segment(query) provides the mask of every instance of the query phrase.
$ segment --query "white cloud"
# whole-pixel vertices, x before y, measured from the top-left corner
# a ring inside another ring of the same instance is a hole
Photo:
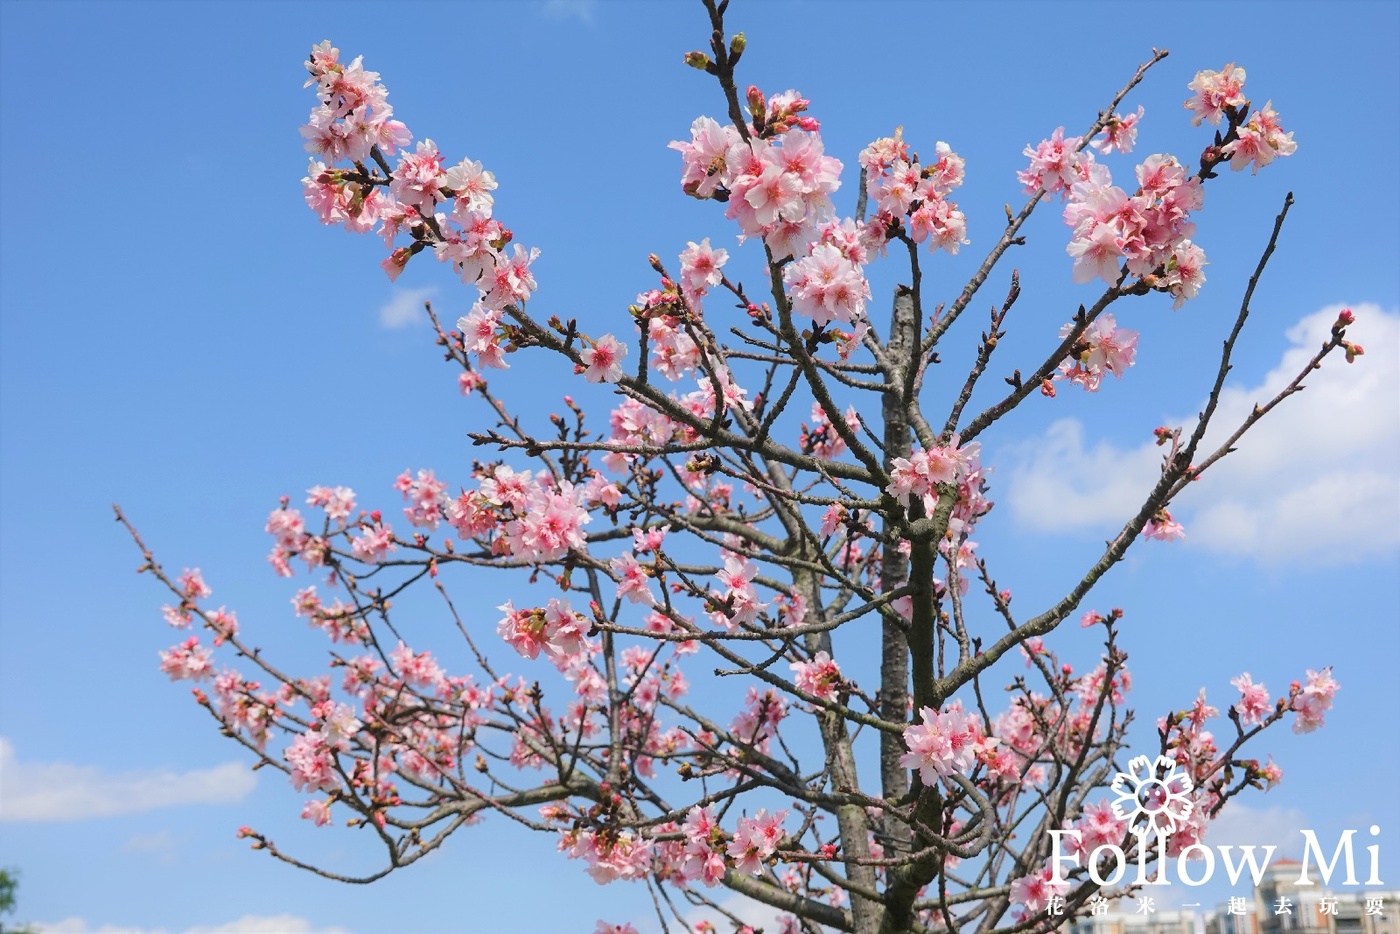
[[[304,918],[284,914],[273,916],[262,916],[246,915],[232,922],[214,927],[201,926],[188,929],[184,934],[348,934],[344,928],[318,928]]]
[[[185,929],[184,934],[349,934],[344,928],[318,928],[305,918],[284,914],[271,916],[246,915],[236,920],[217,926],[198,926]],[[74,917],[50,924],[41,924],[34,925],[41,934],[170,934],[164,928],[136,928],[111,925],[91,926],[83,919]]]
[[[1204,840],[1212,848],[1219,846],[1243,846],[1254,845],[1261,848],[1269,846],[1277,847],[1273,859],[1297,858],[1301,855],[1303,844],[1302,830],[1313,826],[1305,813],[1298,809],[1279,807],[1252,807],[1235,801],[1228,802],[1218,817],[1211,821]]]
[[[19,761],[10,742],[0,736],[0,822],[42,822],[69,821],[142,812],[177,805],[234,803],[243,800],[255,787],[257,779],[245,764],[229,763],[211,768],[181,772],[163,769],[112,773],[97,767],[58,762],[47,763]]]
[[[546,0],[543,9],[545,17],[556,20],[575,19],[584,23],[592,23],[596,4],[595,0]]]
[[[98,927],[90,927],[83,919],[74,917],[50,924],[38,923],[31,925],[41,934],[169,934],[163,929],[154,929],[136,928],[111,925],[105,925]]]
[[[122,845],[123,852],[148,854],[162,865],[174,864],[178,855],[178,843],[167,828],[151,833],[137,833],[128,838]]]
[[[1307,389],[1287,399],[1249,431],[1235,452],[1222,460],[1179,499],[1173,515],[1186,526],[1189,545],[1269,561],[1307,554],[1319,560],[1338,563],[1388,551],[1400,544],[1400,315],[1372,305],[1358,305],[1347,338],[1366,347],[1365,355],[1349,366],[1338,352],[1304,382]],[[1156,478],[1163,450],[1150,441],[1132,449],[1105,442],[1087,443],[1083,424],[1071,418],[1053,423],[1040,438],[1013,449],[1007,500],[1016,519],[1037,529],[1094,528],[1109,534],[1134,511]],[[1336,304],[1309,315],[1286,332],[1291,346],[1258,385],[1226,387],[1202,450],[1215,450],[1256,405],[1272,399],[1303,367],[1325,340],[1342,306]],[[1168,422],[1190,429],[1194,416]]]
[[[421,320],[424,302],[438,292],[434,286],[415,289],[396,289],[388,301],[379,308],[378,313],[379,322],[384,328],[397,329],[412,325]]]

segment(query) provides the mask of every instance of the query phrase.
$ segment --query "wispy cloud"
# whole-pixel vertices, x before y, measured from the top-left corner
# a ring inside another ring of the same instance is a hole
[[[212,768],[179,772],[168,770],[149,770],[114,773],[98,767],[58,762],[28,762],[19,760],[10,741],[0,737],[0,822],[60,822],[137,813],[178,805],[235,803],[244,799],[255,788],[257,777],[242,763],[229,763]]]
[[[32,925],[40,934],[170,934],[165,929],[151,928],[137,928],[113,925],[104,925],[97,927],[90,926],[83,919],[74,917],[49,924],[39,923]]]
[[[543,6],[544,15],[548,18],[556,20],[575,19],[584,23],[592,23],[596,7],[596,0],[546,0]]]
[[[128,838],[122,845],[122,852],[147,854],[163,865],[174,864],[178,855],[178,846],[174,837],[167,828],[151,833],[137,833]]]
[[[387,329],[397,329],[413,325],[422,319],[424,302],[437,293],[435,286],[415,289],[396,289],[387,302],[380,307],[378,313],[380,324]]]
[[[269,916],[246,915],[236,920],[216,926],[198,926],[185,929],[182,934],[350,934],[346,929],[337,927],[327,928],[317,927],[311,922],[298,916],[284,914]],[[35,926],[39,934],[171,934],[166,928],[136,928],[111,925],[92,926],[83,919],[75,917],[49,924],[40,923]]]
[[[1268,562],[1305,555],[1336,564],[1390,551],[1400,544],[1400,316],[1373,305],[1354,305],[1358,321],[1347,334],[1367,352],[1350,366],[1338,354],[1305,381],[1306,390],[1288,399],[1255,426],[1238,447],[1183,495],[1173,515],[1187,527],[1188,545]],[[1013,451],[1007,500],[1016,520],[1035,529],[1096,528],[1111,534],[1113,526],[1131,514],[1156,478],[1162,451],[1150,441],[1127,449],[1105,441],[1088,442],[1083,424],[1071,419],[1054,422],[1041,436]],[[1325,339],[1342,306],[1336,304],[1305,317],[1286,332],[1290,347],[1258,385],[1226,387],[1203,448],[1213,451],[1257,404],[1269,400],[1295,376]],[[1190,429],[1192,417],[1173,421]]]
[[[1262,850],[1266,846],[1276,846],[1275,859],[1298,858],[1302,855],[1304,840],[1301,831],[1313,826],[1305,813],[1298,809],[1279,807],[1254,807],[1232,800],[1210,824],[1204,841],[1211,846],[1243,846],[1254,845]]]

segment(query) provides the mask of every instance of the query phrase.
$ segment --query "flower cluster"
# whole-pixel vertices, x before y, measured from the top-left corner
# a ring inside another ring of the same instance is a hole
[[[834,321],[853,324],[863,317],[870,290],[860,263],[838,245],[825,239],[813,245],[803,258],[786,266],[783,275],[794,312],[812,318],[815,325],[824,325]]]
[[[680,283],[682,293],[693,311],[699,313],[701,309],[701,300],[709,289],[720,284],[723,280],[721,269],[729,259],[727,250],[713,248],[708,238],[704,238],[700,243],[688,242],[687,249],[680,254],[681,272]]]
[[[693,121],[690,142],[674,141],[669,145],[681,153],[683,162],[682,188],[697,198],[717,198],[728,202],[726,217],[737,222],[745,236],[762,238],[777,259],[797,255],[810,240],[813,226],[832,217],[831,194],[839,188],[840,161],[825,154],[822,139],[815,129],[784,128],[785,120],[774,125],[771,137],[751,135],[745,140],[734,126],[722,125],[707,116]],[[791,109],[791,104],[779,104],[778,110]]]
[[[799,449],[805,453],[813,454],[825,460],[833,459],[845,453],[848,446],[820,403],[813,403],[811,410],[811,426],[803,422],[799,442]],[[844,424],[855,434],[861,430],[860,420],[854,406],[848,406],[843,417]]]
[[[980,444],[974,442],[966,446],[960,446],[956,435],[947,446],[938,446],[913,452],[909,458],[898,457],[892,461],[891,480],[886,491],[908,509],[913,496],[923,499],[926,512],[931,513],[937,504],[937,486],[942,485],[959,484],[959,500],[969,500],[980,495],[980,491],[974,488],[981,472]]]
[[[1297,734],[1311,732],[1324,724],[1324,715],[1331,707],[1338,685],[1331,675],[1330,667],[1318,671],[1308,670],[1306,682],[1300,687],[1295,686],[1294,697],[1291,707],[1297,714],[1293,729]]]
[[[1086,180],[1072,186],[1064,218],[1074,231],[1067,253],[1074,258],[1073,281],[1084,284],[1098,277],[1112,286],[1118,284],[1124,270],[1150,287],[1173,294],[1177,308],[1196,295],[1204,280],[1205,253],[1188,238],[1196,231],[1189,212],[1200,208],[1203,198],[1202,184],[1169,155],[1152,155],[1135,169],[1139,185],[1133,197],[1114,185],[1106,167],[1098,164]]]
[[[211,649],[201,645],[198,638],[192,636],[183,642],[169,649],[160,652],[160,670],[172,680],[204,680],[213,677]]]
[[[741,817],[738,821],[737,829],[726,851],[736,871],[756,874],[763,871],[765,860],[772,856],[783,836],[782,825],[788,814],[783,809],[769,816],[766,809],[759,809],[753,818]]]
[[[1244,125],[1237,128],[1237,139],[1224,146],[1221,152],[1230,158],[1231,170],[1238,171],[1252,164],[1254,174],[1260,168],[1271,163],[1276,157],[1292,155],[1296,151],[1297,145],[1291,132],[1284,133],[1278,119],[1278,115],[1272,108],[1271,100],[1263,108],[1253,112]]]
[[[942,713],[926,707],[920,710],[921,722],[907,727],[903,735],[909,751],[901,756],[900,763],[905,768],[918,770],[925,785],[932,785],[942,776],[970,772],[975,764],[977,752],[989,742],[981,733],[975,720],[970,718],[959,708],[952,708]]]
[[[716,607],[711,613],[712,621],[730,631],[740,626],[753,623],[769,606],[761,601],[753,582],[758,572],[758,566],[741,554],[726,552],[723,557],[723,568],[714,575],[724,586],[724,590],[711,590],[711,603]]]
[[[1009,897],[1012,902],[1020,907],[1025,915],[1033,915],[1047,910],[1053,898],[1063,898],[1069,891],[1070,887],[1067,881],[1055,881],[1051,867],[1047,866],[1030,875],[1013,880],[1010,885]]]
[[[928,242],[931,251],[942,249],[955,255],[966,242],[966,217],[948,195],[964,181],[964,161],[943,140],[935,144],[935,162],[924,166],[910,150],[898,132],[895,137],[877,139],[863,150],[857,159],[866,172],[866,193],[875,205],[875,215],[870,225],[882,231],[903,226],[914,243]]]
[[[446,485],[436,479],[433,470],[420,469],[415,479],[407,470],[396,479],[393,487],[402,493],[404,498],[410,505],[404,509],[404,513],[411,525],[421,528],[437,529],[447,502],[445,495]]]
[[[490,542],[494,551],[533,562],[554,560],[584,544],[582,527],[593,520],[585,506],[588,488],[575,486],[567,481],[556,483],[545,473],[536,478],[530,471],[516,472],[503,464],[481,474],[478,489],[461,495],[446,505],[446,519],[464,537]]]
[[[413,151],[402,151],[397,166],[391,170],[383,156],[399,153],[413,138],[404,124],[394,118],[378,74],[364,70],[358,57],[348,67],[339,61],[339,52],[327,40],[314,48],[307,63],[319,102],[301,132],[313,157],[303,184],[305,199],[325,224],[337,224],[359,234],[378,228],[391,253],[381,265],[392,280],[400,274],[412,256],[430,246],[439,261],[450,263],[465,283],[476,285],[483,309],[498,313],[509,305],[525,301],[536,286],[529,267],[539,252],[517,246],[506,252],[513,235],[492,215],[496,177],[472,159],[450,166],[431,139],[420,140]],[[411,246],[393,247],[400,233],[411,238]],[[375,172],[365,164],[371,159],[383,172]]]
[[[1134,363],[1138,338],[1138,331],[1118,327],[1114,315],[1104,312],[1082,334],[1071,355],[1060,364],[1054,380],[1067,380],[1091,392],[1097,391],[1104,373],[1110,373],[1121,379],[1124,371]],[[1060,331],[1060,338],[1067,338],[1074,330],[1074,324],[1067,324]]]
[[[1066,196],[1074,185],[1089,181],[1097,166],[1092,153],[1084,151],[1082,136],[1064,137],[1064,127],[1058,127],[1051,136],[1035,146],[1027,146],[1023,152],[1030,160],[1029,167],[1016,175],[1029,195],[1039,191]]]
[[[544,609],[530,608],[517,610],[510,601],[498,608],[506,614],[499,623],[497,629],[499,635],[525,658],[534,659],[543,651],[548,657],[561,667],[587,649],[588,623],[573,610],[567,600],[552,598]]]
[[[791,662],[790,667],[794,672],[794,683],[797,688],[820,699],[830,701],[835,700],[843,684],[843,680],[839,666],[826,651],[819,651],[808,661]]]
[[[301,128],[307,151],[332,163],[342,161],[357,163],[369,159],[375,146],[391,156],[413,138],[402,122],[392,119],[393,111],[387,100],[388,92],[379,81],[379,73],[363,70],[361,57],[357,57],[347,66],[339,61],[339,49],[332,48],[328,39],[313,47],[306,65],[311,75],[305,86],[315,85],[319,105],[313,109],[308,124]],[[365,209],[363,201],[357,208]]]
[[[1246,76],[1245,70],[1230,62],[1220,71],[1201,70],[1187,86],[1195,94],[1184,103],[1185,108],[1193,112],[1192,125],[1199,126],[1203,120],[1217,126],[1222,117],[1232,110],[1237,110],[1249,103],[1242,92]]]

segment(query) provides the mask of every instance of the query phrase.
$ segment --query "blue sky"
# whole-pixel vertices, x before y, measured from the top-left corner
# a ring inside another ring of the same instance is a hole
[[[297,131],[312,103],[300,62],[322,37],[382,74],[399,118],[456,159],[477,158],[498,175],[497,208],[520,242],[541,247],[539,304],[621,331],[626,304],[652,281],[647,253],[672,261],[688,241],[707,236],[756,269],[715,208],[680,196],[678,156],[665,148],[700,114],[722,115],[718,89],[679,60],[707,36],[699,3],[308,4],[0,3],[0,167],[0,864],[22,868],[21,916],[66,930],[244,929],[342,931],[402,930],[405,904],[417,931],[591,932],[594,919],[644,916],[643,889],[595,885],[546,841],[486,822],[422,865],[367,888],[340,887],[271,862],[232,836],[246,822],[338,865],[368,866],[376,856],[353,831],[312,829],[297,819],[302,799],[274,776],[249,774],[201,710],[157,672],[157,653],[173,641],[157,610],[164,600],[109,513],[119,501],[170,569],[196,565],[262,643],[314,670],[322,646],[286,609],[293,587],[266,569],[266,511],[316,483],[351,485],[367,503],[396,509],[392,478],[409,466],[458,477],[474,453],[464,437],[483,414],[458,396],[419,316],[399,313],[428,296],[453,320],[470,302],[448,273],[421,261],[392,286],[379,270],[380,242],[322,228],[300,198],[306,160]],[[1231,379],[1244,412],[1341,304],[1364,312],[1354,335],[1369,351],[1356,366],[1327,369],[1213,480],[1181,501],[1188,542],[1139,546],[1090,602],[1122,607],[1141,721],[1188,703],[1203,685],[1225,706],[1231,677],[1246,669],[1277,691],[1309,667],[1332,665],[1343,688],[1325,731],[1301,737],[1280,730],[1260,744],[1286,768],[1285,783],[1232,819],[1263,834],[1381,825],[1385,881],[1400,880],[1400,748],[1394,666],[1400,651],[1400,293],[1396,278],[1397,6],[1387,4],[1186,4],[1165,17],[1159,4],[861,4],[734,1],[729,21],[750,39],[741,80],[810,97],[830,152],[850,166],[865,143],[900,126],[919,151],[945,139],[966,159],[970,247],[932,266],[932,288],[951,297],[992,244],[1004,203],[1020,204],[1021,149],[1057,127],[1084,128],[1154,45],[1172,50],[1128,103],[1147,107],[1137,153],[1175,152],[1188,162],[1206,141],[1180,106],[1193,73],[1235,60],[1248,69],[1251,97],[1273,100],[1300,150],[1254,177],[1231,174],[1210,184],[1197,238],[1211,258],[1204,295],[1173,315],[1167,302],[1139,302],[1122,322],[1143,332],[1137,367],[1099,393],[1028,405],[985,443],[999,504],[981,538],[1025,603],[1049,600],[1114,531],[1129,479],[1150,473],[1149,430],[1190,416],[1202,403],[1217,347],[1286,191],[1297,197]],[[1008,355],[1048,338],[1090,292],[1070,283],[1066,228],[1043,209],[1015,257],[1025,291]],[[508,384],[523,412],[558,406],[550,380],[517,371]],[[994,278],[974,309],[1000,297],[1006,280]],[[881,309],[893,271],[873,277]],[[837,206],[852,211],[850,176]]]

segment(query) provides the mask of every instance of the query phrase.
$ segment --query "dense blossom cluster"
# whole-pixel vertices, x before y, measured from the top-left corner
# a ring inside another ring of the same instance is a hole
[[[1114,185],[1108,167],[1096,161],[1083,137],[1066,137],[1062,126],[1049,138],[1025,151],[1031,162],[1018,176],[1029,192],[1057,193],[1068,200],[1064,219],[1074,232],[1066,251],[1074,258],[1073,277],[1078,284],[1100,279],[1112,287],[1121,284],[1125,274],[1148,288],[1169,292],[1175,299],[1174,308],[1195,297],[1204,281],[1205,252],[1190,240],[1196,230],[1189,213],[1203,206],[1202,176],[1192,176],[1172,155],[1152,155],[1136,167],[1137,189],[1132,195]],[[1296,150],[1291,133],[1284,134],[1271,103],[1242,120],[1249,103],[1243,95],[1244,71],[1230,64],[1221,72],[1200,71],[1190,86],[1197,95],[1186,102],[1198,125],[1203,118],[1216,125],[1224,115],[1232,121],[1230,139],[1218,150],[1236,171],[1251,163],[1257,169]],[[1142,110],[1133,115],[1112,118],[1092,147],[1104,153],[1132,151]]]
[[[901,224],[915,244],[929,242],[930,250],[942,249],[955,255],[966,242],[966,217],[949,198],[953,190],[963,184],[965,163],[945,142],[939,141],[935,147],[936,160],[930,165],[921,165],[917,156],[911,153],[900,133],[894,137],[875,140],[860,153],[859,161],[866,174],[866,194],[873,201],[876,213],[870,226],[876,230],[898,229]]]
[[[1100,316],[1086,329],[1080,333],[1076,352],[1061,363],[1054,379],[1064,379],[1089,391],[1097,391],[1104,374],[1109,373],[1120,379],[1135,360],[1138,335],[1138,331],[1118,327],[1114,315],[1106,313]],[[1067,339],[1075,330],[1074,324],[1067,324],[1061,329],[1060,336]]]
[[[539,252],[516,244],[508,250],[513,234],[492,216],[497,180],[480,163],[468,159],[451,166],[430,138],[419,141],[412,152],[405,148],[414,137],[403,123],[394,119],[378,74],[364,70],[358,57],[347,66],[339,60],[339,52],[326,41],[315,47],[306,64],[319,101],[302,133],[313,159],[303,182],[305,199],[325,224],[338,224],[357,234],[377,229],[392,253],[381,265],[392,280],[398,277],[413,254],[430,247],[439,261],[449,263],[465,282],[479,291],[478,319],[498,323],[502,308],[525,301],[537,286],[530,267]],[[399,164],[391,170],[383,157],[399,153]],[[394,247],[400,234],[409,237],[411,245]],[[366,163],[372,160],[383,171],[377,175]]]
[[[1117,638],[1122,611],[1082,613],[1081,627],[1102,627],[1103,654],[1083,665],[1057,656],[1048,635],[1137,538],[1182,539],[1168,506],[1202,460],[1179,430],[1160,428],[1166,482],[1114,540],[1075,596],[1034,617],[1020,616],[972,537],[993,506],[980,433],[1028,396],[1066,381],[1093,392],[1134,365],[1140,335],[1106,307],[1134,293],[1166,291],[1178,305],[1198,294],[1206,262],[1191,219],[1216,164],[1259,167],[1294,150],[1270,105],[1250,112],[1242,68],[1200,73],[1191,84],[1194,121],[1227,125],[1194,174],[1169,154],[1142,160],[1131,195],[1096,157],[1134,151],[1143,113],[1108,110],[1083,137],[1059,130],[1031,148],[1020,181],[1033,198],[991,254],[993,266],[1043,195],[1061,195],[1075,282],[1107,282],[1105,300],[1059,330],[1060,350],[979,417],[964,416],[1020,285],[993,315],[962,395],[943,429],[922,408],[923,377],[981,280],[951,306],[877,327],[866,268],[889,252],[906,253],[916,274],[925,252],[957,253],[967,242],[967,220],[951,196],[965,179],[965,162],[943,141],[922,161],[897,131],[860,151],[862,217],[837,216],[842,169],[799,93],[738,92],[731,72],[746,43],[724,44],[714,4],[715,45],[687,62],[720,75],[735,123],[699,116],[679,150],[683,193],[720,204],[736,231],[734,254],[705,237],[681,250],[675,275],[651,255],[657,276],[627,310],[632,330],[586,332],[578,321],[528,316],[535,259],[493,215],[497,178],[473,160],[454,163],[395,119],[379,77],[322,42],[307,61],[318,103],[302,133],[313,158],[303,189],[322,222],[385,237],[390,277],[427,249],[476,290],[471,309],[438,339],[461,369],[460,391],[491,406],[497,429],[472,436],[503,455],[455,476],[415,469],[394,480],[404,518],[362,508],[350,488],[313,486],[300,509],[284,498],[265,520],[277,575],[317,574],[290,599],[295,613],[333,644],[331,672],[307,679],[286,675],[246,642],[197,569],[169,579],[171,627],[203,627],[159,656],[169,678],[210,685],[195,694],[223,726],[304,795],[301,816],[316,827],[346,822],[381,833],[398,867],[431,852],[456,828],[497,813],[547,834],[597,882],[667,883],[702,905],[708,888],[727,885],[787,911],[779,929],[878,930],[883,909],[932,928],[1026,924],[1051,906],[1098,891],[1084,872],[1062,880],[1047,865],[1047,831],[1059,828],[1080,863],[1142,828],[1117,802],[1094,797],[1125,753],[1132,679]],[[1283,770],[1239,757],[1242,743],[1290,714],[1299,733],[1320,727],[1338,689],[1327,668],[1275,697],[1243,672],[1225,732],[1206,696],[1158,721],[1159,768],[1174,803],[1153,859],[1173,857],[1204,838],[1211,818],[1244,786],[1273,787]],[[527,348],[592,396],[612,394],[606,427],[591,423],[571,395],[544,436],[507,408],[481,374]],[[419,580],[436,585],[468,650],[439,655],[413,647],[419,629],[390,622],[391,605]],[[527,583],[510,601],[452,603],[445,583],[486,568],[516,570]],[[760,260],[772,295],[752,300],[730,267],[743,252]],[[832,633],[845,626],[887,652],[877,673]],[[880,736],[880,791],[859,785],[854,764]],[[1005,655],[1016,671],[999,705],[986,670]],[[718,680],[692,695],[686,665],[700,652]],[[258,678],[215,663],[223,646]],[[600,921],[595,934],[636,934],[632,925]],[[289,860],[268,839],[245,827],[257,847]]]

